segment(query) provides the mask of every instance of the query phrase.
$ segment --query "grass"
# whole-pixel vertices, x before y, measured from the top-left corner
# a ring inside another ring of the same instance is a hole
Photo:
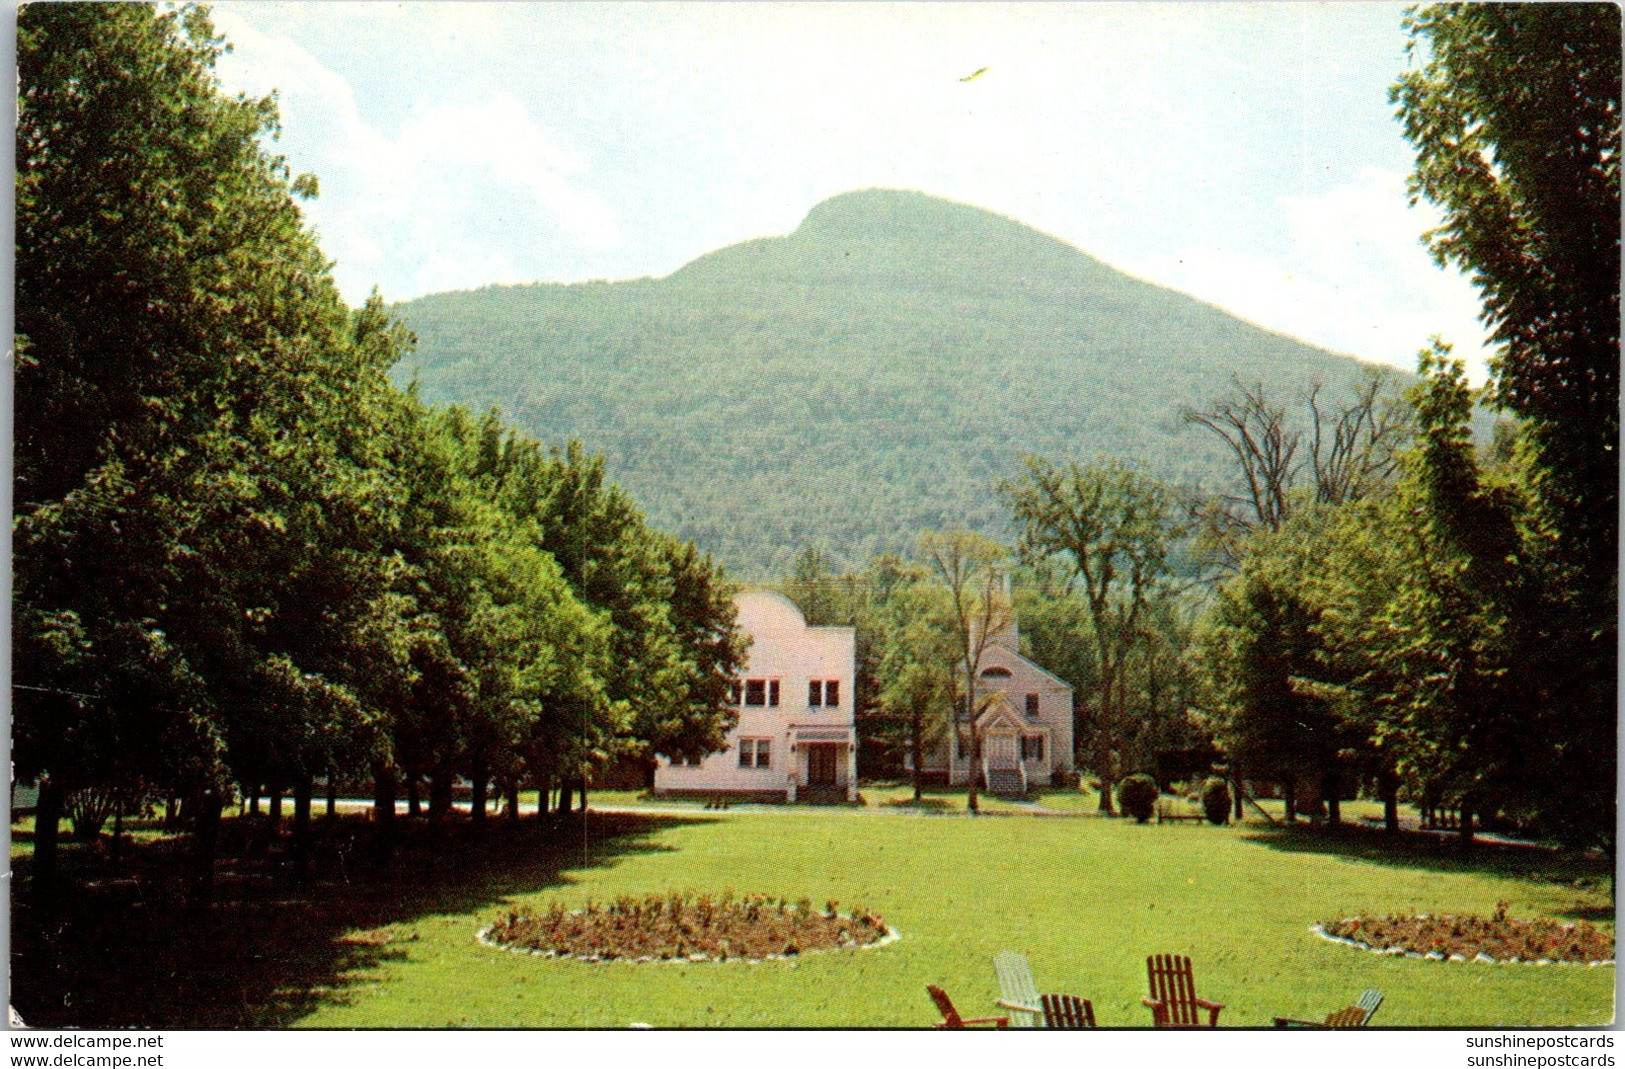
[[[1602,864],[1528,849],[1481,847],[1462,859],[1447,842],[1411,835],[1392,845],[1375,831],[1188,824],[1161,826],[1097,819],[927,817],[883,811],[872,796],[869,808],[596,815],[543,834],[532,821],[513,839],[502,828],[409,845],[386,880],[337,872],[329,847],[323,882],[298,890],[274,873],[259,898],[245,890],[192,933],[159,931],[162,909],[113,921],[82,897],[72,925],[46,926],[24,909],[16,913],[15,995],[24,1017],[66,1023],[352,1027],[625,1027],[634,1020],[664,1027],[925,1027],[937,1020],[923,989],[937,983],[966,1011],[991,1012],[997,992],[990,958],[1001,949],[1026,952],[1040,987],[1089,997],[1103,1026],[1146,1027],[1144,958],[1151,953],[1185,953],[1195,962],[1198,993],[1226,1004],[1226,1026],[1267,1026],[1274,1015],[1317,1018],[1375,986],[1388,995],[1376,1024],[1394,1027],[1601,1024],[1613,1017],[1614,968],[1497,966],[1385,958],[1323,941],[1308,933],[1311,922],[1361,913],[1426,912],[1490,913],[1505,900],[1513,917],[1585,918],[1612,930],[1611,878]],[[718,893],[728,889],[875,909],[904,937],[880,948],[760,963],[592,964],[512,954],[481,946],[474,932],[513,906],[582,903],[682,889]],[[366,830],[348,819],[332,833],[337,844]]]

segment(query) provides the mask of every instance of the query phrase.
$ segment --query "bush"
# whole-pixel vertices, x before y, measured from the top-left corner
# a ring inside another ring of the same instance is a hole
[[[1226,782],[1222,778],[1214,777],[1209,779],[1202,785],[1201,802],[1206,816],[1209,822],[1220,826],[1228,822],[1232,798]]]
[[[1126,777],[1118,786],[1118,804],[1125,814],[1134,817],[1137,822],[1144,823],[1148,822],[1153,814],[1160,791],[1154,779],[1149,775],[1141,773]]]

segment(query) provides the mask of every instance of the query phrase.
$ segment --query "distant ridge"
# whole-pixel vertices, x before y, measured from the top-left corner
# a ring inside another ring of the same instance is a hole
[[[421,343],[398,372],[418,377],[425,399],[502,409],[517,425],[549,442],[575,437],[606,456],[612,472],[659,526],[695,540],[744,575],[776,573],[802,545],[819,544],[835,556],[858,562],[883,549],[907,549],[919,531],[959,523],[1000,536],[1006,522],[991,486],[1029,454],[1071,459],[1111,454],[1135,460],[1166,479],[1210,483],[1229,474],[1215,444],[1177,419],[1181,405],[1202,403],[1225,391],[1233,377],[1262,382],[1284,396],[1316,380],[1332,387],[1362,374],[1362,363],[1260,328],[1188,296],[1128,276],[1049,235],[993,212],[916,192],[872,189],[842,194],[816,205],[790,235],[745,241],[701,256],[664,279],[507,286],[425,297],[397,307]]]

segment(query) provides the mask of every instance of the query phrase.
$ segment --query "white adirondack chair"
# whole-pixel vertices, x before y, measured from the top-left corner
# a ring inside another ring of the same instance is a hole
[[[1001,992],[997,1005],[1010,1011],[1010,1026],[1017,1028],[1035,1028],[1043,1013],[1040,997],[1025,955],[1018,952],[1005,951],[996,955],[993,961]]]

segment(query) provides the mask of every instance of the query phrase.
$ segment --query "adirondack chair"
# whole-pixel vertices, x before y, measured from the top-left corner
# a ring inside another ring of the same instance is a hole
[[[1349,1006],[1331,1013],[1321,1022],[1311,1022],[1278,1017],[1274,1019],[1276,1028],[1307,1028],[1342,1029],[1362,1027],[1367,1017],[1366,1011],[1358,1006]]]
[[[1385,999],[1380,989],[1366,989],[1355,1004],[1332,1013],[1321,1023],[1281,1017],[1274,1018],[1276,1028],[1337,1028],[1364,1027]]]
[[[993,962],[998,979],[1001,995],[996,1004],[1009,1011],[1012,1028],[1035,1028],[1039,1016],[1043,1013],[1038,992],[1025,954],[1007,951],[995,955]]]
[[[998,1028],[1007,1028],[1009,1021],[1008,1017],[1001,1017],[970,1019],[963,1019],[944,990],[934,985],[927,985],[927,991],[943,1017],[942,1021],[934,1027],[941,1029],[955,1029],[975,1025],[991,1025]]]
[[[1096,1025],[1092,1004],[1089,1000],[1066,994],[1043,994],[1041,1000],[1045,1029],[1094,1029]]]
[[[1154,1028],[1184,1028],[1217,1027],[1217,1020],[1223,1005],[1196,997],[1191,963],[1188,957],[1172,955],[1156,955],[1147,959],[1148,977],[1151,995],[1141,1001],[1152,1010]],[[1204,1023],[1199,1018],[1199,1011],[1206,1011],[1209,1019]]]

